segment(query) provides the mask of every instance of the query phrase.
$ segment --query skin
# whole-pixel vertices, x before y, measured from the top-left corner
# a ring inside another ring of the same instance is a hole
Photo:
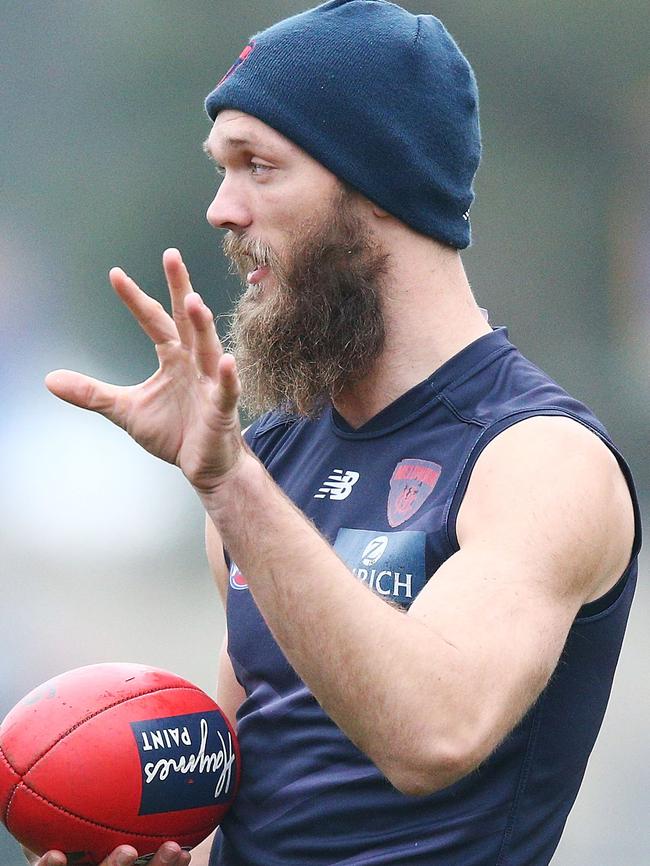
[[[525,713],[553,672],[579,606],[600,596],[616,582],[629,561],[635,524],[629,491],[613,455],[590,431],[567,418],[530,418],[503,432],[484,450],[475,467],[458,518],[459,551],[443,564],[406,614],[392,608],[357,581],[327,543],[279,489],[242,440],[237,413],[240,388],[235,362],[220,346],[211,312],[193,290],[178,250],[166,250],[162,261],[171,295],[172,317],[118,268],[110,272],[111,285],[156,346],[160,369],[141,385],[118,388],[66,370],[49,374],[45,384],[59,398],[110,418],[150,452],[180,468],[199,495],[207,513],[207,550],[222,598],[226,596],[222,543],[244,573],[257,604],[286,656],[329,715],[400,791],[412,795],[427,794],[456,781],[484,760]],[[385,350],[368,376],[340,394],[335,405],[352,426],[360,425],[489,329],[474,301],[458,254],[411,230],[365,199],[358,214],[391,255],[383,302],[388,331]],[[324,168],[266,125],[239,112],[224,111],[216,120],[206,147],[225,169],[225,178],[207,213],[213,227],[247,232],[281,248],[337,180]],[[232,715],[243,697],[226,654],[221,655],[219,697]],[[553,485],[538,467],[553,466]],[[272,274],[264,279],[265,291],[273,291]],[[387,661],[379,671],[373,661],[377,656]]]
[[[173,842],[165,842],[149,863],[149,866],[187,866],[190,862],[190,853],[182,852],[177,844]],[[136,850],[130,846],[118,846],[99,866],[131,866],[136,861],[138,854]],[[26,857],[31,866],[66,866],[67,861],[64,854],[55,851],[47,853],[40,858],[25,850]]]

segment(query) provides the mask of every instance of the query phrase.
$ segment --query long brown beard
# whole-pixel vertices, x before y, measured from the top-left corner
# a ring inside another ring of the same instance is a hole
[[[354,212],[353,193],[342,190],[319,225],[305,228],[291,248],[287,267],[269,247],[230,232],[224,240],[224,250],[243,275],[261,262],[270,265],[275,279],[265,298],[263,286],[249,286],[236,306],[229,335],[231,352],[235,355],[242,384],[242,408],[252,415],[277,408],[307,416],[317,416],[327,401],[336,398],[345,387],[363,378],[371,369],[384,347],[385,326],[380,299],[379,283],[386,271],[388,256],[371,238]]]

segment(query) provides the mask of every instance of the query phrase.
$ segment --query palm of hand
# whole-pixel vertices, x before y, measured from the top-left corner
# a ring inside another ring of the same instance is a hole
[[[179,467],[198,490],[209,489],[233,466],[242,447],[237,412],[237,402],[240,391],[234,360],[223,352],[215,330],[212,314],[192,288],[180,255],[176,250],[167,250],[163,259],[172,302],[173,317],[168,315],[159,303],[148,296],[120,269],[112,269],[110,277],[114,289],[155,344],[160,364],[159,369],[142,384],[126,387],[109,385],[78,373],[57,370],[46,378],[47,387],[57,396],[75,405],[100,413],[127,431],[131,437],[152,454]]]

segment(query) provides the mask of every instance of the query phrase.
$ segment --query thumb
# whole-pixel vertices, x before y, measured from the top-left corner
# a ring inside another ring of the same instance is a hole
[[[99,413],[122,427],[122,419],[118,407],[118,397],[125,389],[95,379],[79,373],[66,370],[57,370],[48,374],[45,379],[45,385],[53,395],[75,406]]]
[[[22,846],[23,852],[30,866],[65,866],[67,859],[63,853],[58,851],[50,851],[40,857],[29,850],[24,846]]]

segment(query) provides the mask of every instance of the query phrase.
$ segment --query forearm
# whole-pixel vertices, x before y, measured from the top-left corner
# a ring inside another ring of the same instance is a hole
[[[416,767],[405,766],[411,758],[417,767],[437,762],[441,772],[440,785],[447,784],[443,713],[440,717],[441,729],[432,737],[432,678],[436,667],[453,677],[457,652],[426,627],[382,601],[358,581],[314,527],[283,494],[255,458],[247,453],[222,485],[202,499],[230,554],[243,572],[254,597],[281,649],[328,714],[395,784],[402,785],[402,775],[411,776]],[[418,753],[418,746],[425,748],[436,746],[435,756]],[[414,744],[409,756],[402,753],[403,741]],[[422,694],[425,683],[431,690],[427,698]]]

